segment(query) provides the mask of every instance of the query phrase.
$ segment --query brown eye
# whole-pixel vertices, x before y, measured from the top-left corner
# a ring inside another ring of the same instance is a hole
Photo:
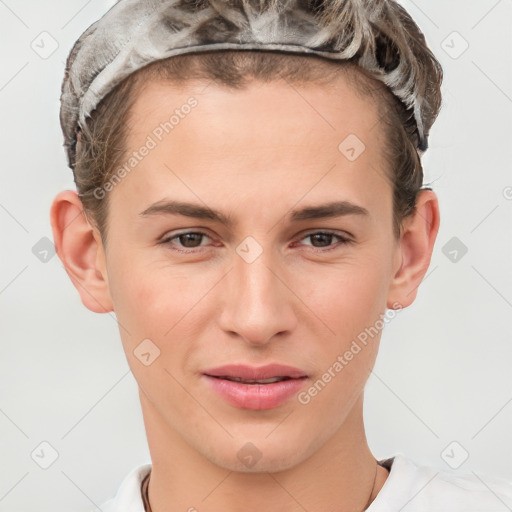
[[[353,243],[353,240],[335,233],[319,231],[317,232],[309,233],[300,240],[310,239],[312,244],[304,244],[307,245],[311,245],[312,248],[318,250],[318,252],[326,252],[330,250],[334,249],[342,245],[347,244]],[[333,240],[338,240],[337,244],[332,244]]]
[[[190,232],[192,233],[187,233],[179,235],[176,237],[184,247],[192,248],[197,247],[199,246],[203,236],[201,233]],[[197,245],[197,242],[199,242],[199,245]]]
[[[180,252],[195,252],[181,249],[181,248],[188,249],[195,249],[201,247],[201,243],[204,237],[209,238],[205,233],[200,232],[196,232],[188,231],[190,232],[185,232],[172,236],[167,237],[162,240],[159,244],[169,245],[171,249]]]
[[[334,235],[327,233],[316,233],[318,234],[309,235],[309,237],[313,243],[311,244],[315,247],[326,247],[330,245],[334,236]],[[319,242],[320,245],[315,245],[316,242]]]

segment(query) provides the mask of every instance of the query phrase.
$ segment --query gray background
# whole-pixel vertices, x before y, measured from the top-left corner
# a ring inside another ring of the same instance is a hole
[[[441,225],[430,268],[413,305],[399,314],[384,330],[378,361],[367,385],[365,416],[370,447],[379,459],[401,452],[421,464],[483,475],[512,479],[512,371],[511,315],[512,301],[512,215],[511,135],[512,129],[511,45],[512,1],[418,0],[402,2],[424,32],[445,73],[443,109],[431,133],[430,148],[424,158],[425,183],[431,183],[440,200]],[[1,161],[0,220],[3,239],[0,269],[0,384],[0,511],[89,511],[113,496],[125,475],[135,466],[150,461],[135,381],[128,370],[114,314],[93,314],[82,305],[57,256],[52,254],[49,208],[54,195],[62,189],[75,187],[66,164],[58,116],[60,90],[66,56],[77,37],[113,4],[113,0],[77,0],[58,2],[0,0],[2,69],[0,78],[1,130]],[[59,456],[46,470],[40,466],[51,462],[53,449]]]

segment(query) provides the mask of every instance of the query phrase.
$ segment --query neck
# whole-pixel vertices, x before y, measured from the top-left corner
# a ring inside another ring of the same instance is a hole
[[[228,512],[256,512],[263,508],[269,512],[292,512],[308,510],[335,510],[341,512],[362,512],[375,498],[388,476],[387,470],[377,465],[368,447],[362,417],[363,395],[359,398],[339,430],[311,456],[294,467],[274,473],[266,472],[234,472],[215,464],[189,445],[174,431],[168,426],[144,394],[140,393],[141,403],[152,462],[148,493],[152,512],[214,511],[221,510]]]

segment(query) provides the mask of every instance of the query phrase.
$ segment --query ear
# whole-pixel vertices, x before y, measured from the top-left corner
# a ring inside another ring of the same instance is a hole
[[[54,242],[58,256],[62,262],[67,273],[80,296],[82,303],[91,311],[101,313],[113,311],[113,307],[108,285],[104,247],[98,229],[90,224],[84,213],[82,203],[76,191],[67,190],[59,193],[55,198],[52,204],[50,213]]]
[[[439,228],[440,218],[438,202],[436,194],[430,190],[421,190],[418,194],[414,212],[403,220],[403,229],[397,249],[395,272],[390,284],[387,305],[388,309],[398,309],[395,303],[399,303],[402,307],[407,307],[415,300],[418,288],[429,267],[434,244]]]

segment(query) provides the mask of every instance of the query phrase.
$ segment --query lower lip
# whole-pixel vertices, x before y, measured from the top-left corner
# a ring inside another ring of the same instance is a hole
[[[271,409],[279,406],[283,404],[303,387],[306,377],[286,380],[268,384],[247,384],[204,375],[207,380],[214,390],[231,404],[242,409],[259,410]]]

